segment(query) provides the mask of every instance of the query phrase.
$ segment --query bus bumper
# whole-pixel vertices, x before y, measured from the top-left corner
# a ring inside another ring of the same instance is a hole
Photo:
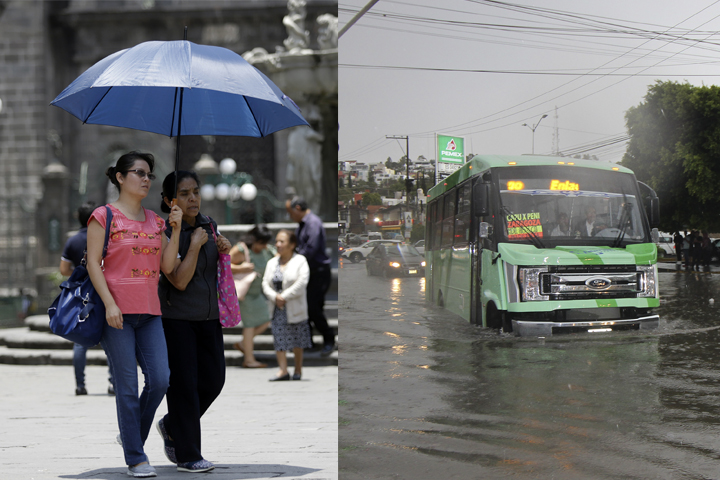
[[[604,332],[618,330],[638,330],[654,329],[658,327],[659,319],[659,315],[649,315],[631,319],[587,321],[557,322],[548,321],[512,320],[513,332],[519,336],[540,336],[542,337],[551,336],[555,333],[600,332]]]

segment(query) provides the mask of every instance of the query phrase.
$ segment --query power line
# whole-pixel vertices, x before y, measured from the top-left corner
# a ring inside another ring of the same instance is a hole
[[[655,74],[633,73],[592,73],[593,70],[582,72],[545,71],[541,70],[499,70],[477,69],[442,68],[432,67],[420,67],[393,65],[373,65],[351,64],[338,64],[339,67],[346,68],[392,70],[406,70],[436,72],[465,73],[506,74],[511,75],[531,75],[554,76],[581,76],[590,77],[594,76],[601,77],[656,77],[660,76],[667,77],[678,77],[682,78],[695,77],[707,77],[720,76],[720,73],[716,74]],[[653,66],[647,67],[623,67],[626,68],[652,68]]]

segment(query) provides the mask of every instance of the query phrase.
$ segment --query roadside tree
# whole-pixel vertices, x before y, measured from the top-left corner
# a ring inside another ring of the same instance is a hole
[[[684,83],[658,81],[649,88],[643,102],[627,111],[626,123],[631,140],[621,163],[633,170],[639,180],[647,183],[657,192],[661,203],[661,230],[672,231],[688,226],[715,231],[720,230],[720,86],[694,86]]]

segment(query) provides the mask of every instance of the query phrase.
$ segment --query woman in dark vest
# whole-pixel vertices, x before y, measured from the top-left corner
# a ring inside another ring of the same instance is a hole
[[[216,243],[213,239],[213,231],[217,233],[217,223],[200,213],[199,178],[195,172],[179,171],[177,175],[177,204],[183,211],[178,253],[180,263],[173,272],[162,276],[158,288],[162,312],[162,320],[167,346],[170,371],[170,383],[167,393],[168,414],[157,422],[157,428],[165,443],[165,454],[170,461],[177,464],[178,471],[193,472],[205,472],[213,469],[214,465],[203,458],[200,448],[201,444],[200,418],[221,392],[225,379],[225,363],[223,337],[219,316],[217,289],[217,266],[219,253],[227,253],[231,247],[230,241],[218,234]],[[164,179],[162,211],[169,212],[176,183],[174,171]]]

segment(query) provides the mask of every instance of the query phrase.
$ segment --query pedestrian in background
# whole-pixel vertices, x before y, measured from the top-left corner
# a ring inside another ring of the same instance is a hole
[[[701,249],[702,253],[703,265],[706,271],[709,270],[710,262],[712,257],[713,247],[712,242],[707,231],[702,231]]]
[[[692,267],[694,270],[699,271],[700,266],[702,262],[703,253],[702,250],[702,237],[699,231],[695,230],[692,232],[693,242],[691,248],[691,256],[693,260]]]
[[[691,233],[690,235],[686,229],[684,234],[682,251],[683,249],[683,257],[686,270],[690,268],[692,261],[691,256],[691,248],[692,242]]]
[[[71,275],[75,267],[81,264],[84,257],[87,246],[87,225],[91,215],[97,204],[92,201],[87,201],[80,206],[77,211],[79,221],[81,226],[80,230],[67,241],[62,254],[59,268],[62,275],[68,277]],[[85,384],[85,372],[87,347],[74,343],[73,348],[73,361],[76,383],[75,395],[87,395],[87,390]],[[115,394],[111,369],[108,366],[108,383],[107,392],[111,395]]]
[[[170,174],[164,179],[161,208],[164,213],[171,213],[172,198],[177,198],[177,206],[183,211],[176,267],[170,272],[164,272],[158,288],[162,311],[162,319],[170,369],[170,380],[167,396],[168,414],[158,421],[157,429],[164,440],[166,458],[177,465],[177,470],[185,472],[206,472],[214,469],[214,465],[203,457],[201,451],[201,418],[221,392],[225,382],[225,362],[222,326],[219,320],[217,282],[219,253],[228,253],[232,244],[224,237],[216,234],[218,225],[210,218],[201,214],[200,181],[196,172],[178,171]]]
[[[173,228],[170,242],[164,234],[165,221],[153,212],[142,207],[141,201],[147,196],[153,178],[154,158],[151,154],[131,152],[120,157],[115,166],[108,168],[106,174],[119,192],[118,200],[109,205],[113,214],[107,251],[104,262],[102,256],[107,216],[106,207],[96,208],[88,224],[87,268],[94,287],[105,305],[108,328],[104,329],[101,344],[107,354],[115,383],[117,415],[120,432],[118,439],[122,445],[129,476],[138,478],[155,477],[156,473],[144,451],[144,445],[152,425],[155,413],[167,390],[170,375],[165,337],[163,333],[158,287],[160,272],[169,273],[173,271],[178,254],[178,243],[183,211],[175,205],[170,214],[170,223]],[[145,379],[142,393],[138,395],[138,363]]]
[[[683,238],[683,236],[678,232],[680,231],[676,231],[673,240],[674,240],[676,256],[676,261],[677,265],[681,265],[682,261]]]
[[[268,261],[262,281],[263,292],[268,299],[273,312],[272,323],[272,330],[279,371],[270,381],[290,381],[286,352],[292,350],[294,355],[294,367],[293,380],[301,380],[303,356],[303,350],[310,347],[307,294],[306,290],[310,275],[308,263],[304,257],[296,252],[298,241],[294,233],[287,230],[281,230],[277,233],[275,245],[278,255]]]
[[[307,299],[310,323],[323,335],[324,345],[321,350],[321,356],[328,356],[333,352],[335,344],[333,329],[329,327],[324,311],[325,296],[330,286],[332,278],[330,267],[330,258],[325,254],[326,242],[326,233],[320,218],[308,209],[306,199],[297,196],[286,202],[286,208],[294,222],[300,223],[296,231],[298,253],[306,257],[310,270],[310,278],[307,288]],[[314,348],[312,336],[310,333],[311,348]]]
[[[244,354],[242,366],[246,368],[266,368],[267,364],[257,361],[254,355],[254,337],[263,333],[270,324],[271,317],[268,311],[267,300],[262,290],[262,281],[266,266],[268,261],[275,256],[275,251],[267,246],[272,239],[272,232],[264,225],[257,225],[248,233],[247,242],[239,242],[230,251],[233,274],[255,272],[256,276],[252,281],[243,300],[239,301],[243,328],[243,339],[233,346]]]

